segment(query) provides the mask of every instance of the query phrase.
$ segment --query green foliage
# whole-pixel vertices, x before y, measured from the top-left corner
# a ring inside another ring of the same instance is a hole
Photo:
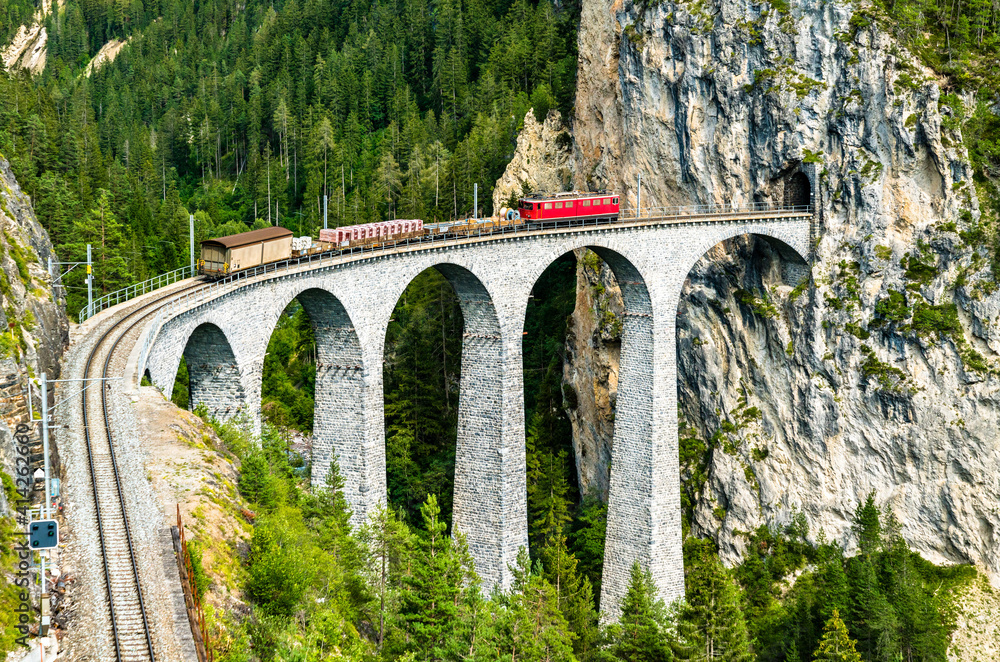
[[[875,310],[876,319],[872,321],[872,326],[880,326],[887,323],[903,324],[910,316],[911,312],[910,308],[906,306],[906,298],[904,293],[893,290],[889,290],[889,294],[888,298],[881,299],[876,303]]]
[[[301,522],[294,517],[297,513],[285,512],[279,517],[269,517],[255,526],[248,559],[249,568],[246,593],[265,614],[277,616],[291,616],[299,607],[314,578],[313,574],[315,570],[306,554],[307,549]]]
[[[803,163],[811,163],[822,164],[824,160],[823,155],[821,151],[816,151],[814,152],[805,148],[803,151]]]
[[[808,289],[809,285],[809,278],[807,277],[797,284],[790,294],[790,300],[794,302]]]
[[[931,305],[921,301],[916,304],[913,310],[912,328],[919,334],[927,336],[954,336],[962,334],[962,328],[957,313],[957,306],[953,303],[949,303],[937,305]]]
[[[785,641],[780,622],[787,616],[780,599],[782,594],[782,581],[788,574],[801,568],[815,557],[815,552],[807,542],[808,524],[803,514],[799,512],[795,516],[792,523],[781,531],[762,526],[747,536],[748,540],[746,555],[742,564],[735,569],[734,575],[742,590],[741,606],[747,620],[749,634],[759,655],[777,654]]]
[[[907,381],[906,374],[900,369],[879,360],[872,349],[862,344],[861,351],[866,356],[860,367],[863,377],[873,379],[879,389],[886,392],[895,393],[903,392]]]
[[[641,660],[706,659],[781,661],[825,645],[823,625],[837,612],[865,659],[942,660],[954,625],[953,592],[976,574],[970,567],[938,568],[908,550],[894,516],[878,511],[872,495],[858,506],[852,530],[861,553],[849,559],[820,533],[817,547],[806,542],[810,530],[803,514],[796,511],[783,529],[762,527],[748,536],[746,559],[732,573],[722,566],[711,541],[690,539],[685,542],[686,602],[668,611],[657,599],[650,574],[634,566],[620,622],[598,630],[591,583],[570,539],[603,546],[604,506],[595,498],[585,499],[585,526],[568,524],[566,500],[552,499],[542,525],[543,538],[535,564],[521,549],[510,592],[483,597],[463,535],[450,536],[434,494],[420,506],[421,526],[412,530],[387,507],[375,512],[359,533],[353,531],[338,468],[334,462],[325,488],[308,490],[308,482],[290,470],[288,451],[281,433],[268,424],[258,440],[234,423],[216,426],[223,443],[242,460],[241,473],[254,472],[255,480],[241,476],[240,488],[258,514],[242,572],[254,615],[245,621],[212,615],[228,629],[225,660],[290,660],[294,650],[334,651],[348,659],[495,660]],[[743,405],[737,419],[755,419],[756,414]],[[792,573],[800,573],[794,584],[787,584]]]
[[[281,315],[269,341],[264,360],[262,384],[262,411],[266,420],[279,427],[290,427],[307,433],[312,431],[316,372],[316,344],[312,322],[305,310],[297,300],[293,300]]]
[[[856,36],[858,32],[870,26],[873,22],[872,17],[867,11],[861,10],[857,10],[851,17],[849,21],[849,25],[854,36]]]
[[[517,565],[514,569],[513,596],[507,601],[508,612],[503,624],[504,639],[501,644],[498,659],[503,658],[529,660],[557,660],[566,661],[575,660],[572,647],[573,636],[568,623],[559,608],[559,597],[554,587],[544,579],[537,565],[529,569],[528,553],[522,548],[518,556]]]
[[[180,360],[177,373],[175,377],[171,399],[174,404],[183,409],[190,409],[190,403],[189,374],[185,357],[183,355]]]
[[[450,522],[451,517],[457,425],[458,387],[461,364],[461,338],[464,322],[456,295],[450,284],[438,271],[431,269],[420,274],[407,287],[395,308],[386,335],[383,374],[385,398],[387,479],[390,503],[401,511],[409,522],[421,521],[420,510],[429,493],[439,495],[443,521]]]
[[[686,578],[685,583],[686,602],[681,606],[676,651],[682,659],[713,659],[717,657],[733,662],[749,662],[753,659],[745,618],[741,608],[739,590],[730,573],[719,561],[713,544],[708,540],[688,539],[684,545]]]
[[[280,222],[299,234],[314,234],[322,224],[322,196],[327,194],[332,225],[402,217],[444,220],[471,212],[473,184],[479,182],[486,213],[492,212],[491,188],[508,163],[521,122],[530,106],[542,117],[551,107],[568,117],[574,100],[579,2],[518,1],[501,3],[413,0],[345,5],[330,1],[278,3],[253,0],[236,8],[194,3],[150,4],[71,0],[47,20],[47,67],[35,78],[0,74],[0,144],[64,261],[79,260],[87,242],[110,249],[101,254],[94,274],[102,292],[187,264],[187,212],[196,213],[196,239]],[[1,43],[35,12],[33,0],[0,0]],[[111,38],[130,40],[117,57],[85,77],[81,72],[94,54]],[[69,310],[82,307],[82,272],[68,275]],[[100,239],[91,229],[103,219],[112,231]]]
[[[853,322],[845,323],[845,329],[860,340],[865,340],[869,339],[871,335],[868,330],[858,324]]]
[[[933,265],[922,261],[913,256],[906,254],[901,261],[901,265],[904,269],[904,277],[915,283],[928,284],[938,275],[938,269]]]
[[[574,554],[578,561],[579,570],[591,583],[595,597],[600,595],[607,522],[607,505],[597,495],[588,493],[584,495],[571,526],[570,543]]]
[[[36,9],[35,2],[31,0],[0,0],[0,43],[7,45],[22,25],[30,25]]]
[[[417,534],[415,553],[420,560],[404,578],[399,611],[401,636],[405,633],[407,647],[421,651],[424,659],[436,660],[448,658],[448,645],[463,599],[468,592],[476,590],[471,558],[462,535],[454,537],[447,535],[447,524],[440,519],[441,511],[436,498],[432,493],[421,507],[423,527]]]
[[[759,297],[752,293],[742,289],[736,289],[734,293],[736,300],[752,309],[754,313],[768,319],[776,317],[778,313],[776,306],[766,298],[766,292],[764,297]]]
[[[834,610],[830,620],[826,623],[823,636],[813,657],[814,662],[861,662],[862,658],[856,650],[855,643],[849,636],[846,626],[840,618],[838,610]]]
[[[32,280],[28,268],[28,261],[37,261],[37,258],[30,249],[24,249],[12,238],[5,231],[3,232],[7,250],[14,261],[18,271],[19,277],[23,284],[30,287]]]
[[[606,654],[609,659],[637,662],[669,662],[674,659],[668,636],[672,628],[665,605],[656,596],[656,589],[649,571],[643,571],[637,561],[631,568],[630,581],[627,592],[621,606],[621,615],[619,621],[609,626],[606,633]]]
[[[15,651],[25,650],[17,641],[22,635],[16,628],[20,623],[20,614],[17,610],[21,604],[21,593],[30,589],[19,587],[14,581],[7,579],[0,586],[0,653],[6,656]],[[6,572],[16,567],[19,560],[18,555],[14,548],[14,541],[19,539],[24,530],[24,526],[17,523],[13,516],[0,518],[0,563]],[[27,614],[27,626],[32,627],[36,620],[33,610]],[[10,477],[4,472],[0,472],[4,479],[5,488]]]
[[[681,484],[682,525],[685,531],[689,529],[693,518],[693,512],[708,477],[708,464],[711,457],[709,444],[705,442],[696,426],[686,424],[684,420],[680,420],[678,429]]]
[[[197,594],[199,598],[203,598],[211,583],[210,577],[207,574],[202,564],[202,544],[196,540],[190,540],[187,542],[188,554],[191,561],[193,577]]]

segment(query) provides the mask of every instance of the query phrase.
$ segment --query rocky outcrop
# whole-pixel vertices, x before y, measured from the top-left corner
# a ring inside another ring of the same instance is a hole
[[[577,89],[573,127],[575,166],[575,186],[583,190],[594,190],[608,188],[624,193],[621,177],[625,174],[622,169],[624,137],[621,79],[619,72],[619,55],[621,31],[617,16],[623,7],[622,0],[584,0],[581,4],[581,19],[579,27]]]
[[[32,25],[20,25],[18,31],[10,43],[0,53],[0,61],[6,70],[24,69],[33,74],[40,74],[44,69],[47,58],[47,30],[44,24],[46,18],[52,11],[52,0],[42,0],[40,6],[35,12]],[[63,2],[59,2],[59,7],[63,6]]]
[[[47,30],[43,25],[36,23],[30,26],[21,26],[14,38],[0,56],[0,60],[6,70],[25,69],[34,74],[41,73],[44,69],[47,56]]]
[[[606,501],[608,496],[613,429],[620,360],[622,321],[624,310],[621,292],[609,267],[592,250],[577,250],[577,277],[575,310],[569,319],[563,377],[564,404],[572,427],[579,485]]]
[[[47,266],[49,257],[55,258],[47,234],[34,216],[29,198],[20,190],[7,161],[0,156],[0,332],[0,417],[0,462],[4,471],[14,476],[15,447],[12,436],[16,423],[28,421],[27,384],[30,377],[36,384],[39,373],[45,372],[51,380],[59,375],[59,359],[68,342],[68,324],[63,302],[53,300]],[[40,449],[32,448],[33,463],[41,465]],[[38,389],[34,386],[34,410],[38,410]],[[58,470],[57,456],[53,467]],[[33,440],[39,436],[32,430]]]
[[[573,142],[558,111],[550,110],[543,123],[537,122],[533,111],[529,109],[524,118],[523,127],[518,135],[515,153],[495,187],[493,195],[493,210],[499,210],[507,205],[509,200],[530,192],[551,192],[567,190],[573,181]]]
[[[90,61],[85,68],[84,73],[85,77],[90,77],[92,73],[98,70],[104,65],[113,62],[114,60],[127,43],[131,40],[131,36],[125,40],[113,39],[105,43],[95,56]]]
[[[585,0],[582,12],[579,85],[574,124],[577,183],[616,188],[634,204],[636,175],[643,173],[643,204],[787,202],[801,171],[815,167],[819,227],[811,277],[798,283],[771,244],[748,238],[717,247],[693,268],[678,316],[679,403],[688,458],[687,477],[704,472],[705,482],[687,482],[693,493],[689,517],[695,533],[716,537],[725,560],[738,561],[746,541],[737,532],[786,522],[796,510],[806,513],[812,532],[847,542],[851,512],[869,491],[898,514],[908,543],[932,562],[977,562],[1000,585],[1000,444],[995,433],[1000,422],[1000,297],[980,235],[978,205],[957,119],[959,99],[943,96],[937,81],[882,30],[863,5],[815,0],[770,6],[740,0],[647,4]]]

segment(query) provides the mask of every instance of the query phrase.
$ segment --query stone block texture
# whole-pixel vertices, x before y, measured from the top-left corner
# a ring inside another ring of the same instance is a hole
[[[334,259],[233,286],[206,303],[175,311],[158,331],[146,365],[155,384],[169,394],[182,353],[192,366],[192,402],[204,401],[222,419],[241,409],[259,421],[262,364],[269,338],[283,309],[297,297],[314,321],[317,339],[316,439],[313,450],[313,481],[321,485],[333,458],[338,462],[356,526],[386,499],[382,364],[386,330],[395,304],[410,281],[423,270],[436,267],[452,285],[460,301],[464,319],[454,503],[454,528],[465,535],[485,587],[508,588],[518,549],[527,545],[527,525],[521,337],[529,295],[538,277],[557,258],[577,248],[590,247],[610,265],[621,287],[626,306],[609,498],[609,512],[601,603],[605,621],[617,618],[633,561],[651,570],[661,598],[669,602],[683,596],[678,449],[675,320],[682,285],[695,262],[717,243],[741,234],[763,235],[789,255],[809,256],[810,218],[802,216],[745,221],[722,220],[570,229],[497,238],[480,238],[445,246],[412,248],[393,254]]]
[[[195,329],[183,353],[187,365],[189,377],[189,398],[192,408],[200,405],[206,407],[210,416],[225,421],[242,408],[244,401],[244,394],[240,378],[239,368],[231,347],[223,332],[212,323],[203,323]]]

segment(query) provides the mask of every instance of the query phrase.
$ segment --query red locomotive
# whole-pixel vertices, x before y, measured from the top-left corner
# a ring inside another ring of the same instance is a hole
[[[533,221],[586,218],[610,218],[619,216],[619,199],[617,194],[609,192],[588,193],[576,192],[549,194],[535,194],[519,199],[519,212],[521,219]]]

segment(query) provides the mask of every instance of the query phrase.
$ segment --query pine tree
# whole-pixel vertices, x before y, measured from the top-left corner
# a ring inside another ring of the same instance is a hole
[[[113,210],[113,202],[110,192],[105,189],[98,189],[96,205],[88,214],[74,223],[75,253],[78,259],[86,259],[86,245],[91,243],[94,266],[94,293],[105,293],[119,289],[127,285],[131,280],[125,257],[128,252],[127,232],[118,219]]]
[[[440,510],[435,495],[429,495],[421,509],[424,529],[418,533],[416,551],[410,562],[410,573],[405,577],[400,609],[400,617],[405,634],[409,638],[408,649],[421,651],[424,660],[445,660],[453,643],[460,604],[471,582],[475,580],[471,558],[462,536],[452,537],[446,535],[447,524],[440,519]]]
[[[683,660],[722,660],[726,662],[750,662],[752,656],[750,652],[746,623],[740,605],[738,589],[729,572],[723,567],[716,554],[713,544],[706,540],[689,539],[685,545],[686,602],[682,609],[678,628],[679,634],[678,657]]]
[[[851,527],[858,540],[859,554],[848,561],[847,568],[851,606],[849,623],[863,655],[870,659],[880,655],[890,659],[899,648],[897,616],[894,607],[887,599],[880,580],[880,555],[883,549],[882,528],[879,511],[874,502],[874,493],[870,493],[865,500],[857,506]]]
[[[814,662],[861,662],[862,658],[855,648],[855,643],[849,636],[847,629],[838,612],[834,611],[832,616],[826,624],[823,635],[813,657]]]
[[[577,655],[585,656],[595,644],[598,635],[597,620],[592,587],[588,579],[580,575],[577,568],[578,564],[576,557],[569,551],[565,531],[565,521],[559,513],[567,509],[569,505],[564,502],[551,504],[549,516],[546,518],[543,533],[545,543],[539,553],[544,578],[555,588],[557,599],[557,607],[566,618],[572,631],[576,634],[574,649]]]
[[[817,589],[820,596],[819,612],[823,623],[831,617],[834,610],[846,615],[849,608],[849,590],[848,581],[844,566],[843,550],[835,543],[825,543],[825,534],[821,530],[817,552],[817,564],[816,577]]]
[[[380,505],[365,524],[360,533],[360,539],[367,553],[368,584],[372,589],[373,598],[368,607],[376,632],[375,640],[377,649],[381,650],[386,637],[387,624],[398,611],[401,588],[399,578],[405,570],[404,564],[408,559],[408,550],[413,542],[409,531],[405,524],[399,520],[393,510],[384,505]]]
[[[320,544],[323,548],[334,552],[340,564],[356,568],[360,566],[360,551],[357,540],[353,537],[350,523],[351,511],[343,492],[344,484],[336,458],[332,458],[323,489],[319,489],[303,503],[303,515],[309,525],[318,532]]]
[[[573,636],[568,623],[559,608],[559,599],[555,589],[542,575],[540,567],[531,567],[527,552],[522,548],[518,555],[505,623],[506,637],[501,649],[503,659],[514,661],[533,662],[537,660],[562,661],[575,661],[572,645]]]
[[[637,561],[632,565],[629,586],[621,606],[622,612],[618,622],[608,627],[606,633],[608,651],[613,659],[631,662],[669,662],[673,657],[667,636],[670,629],[665,606],[656,596],[656,589],[650,573],[641,569]]]

